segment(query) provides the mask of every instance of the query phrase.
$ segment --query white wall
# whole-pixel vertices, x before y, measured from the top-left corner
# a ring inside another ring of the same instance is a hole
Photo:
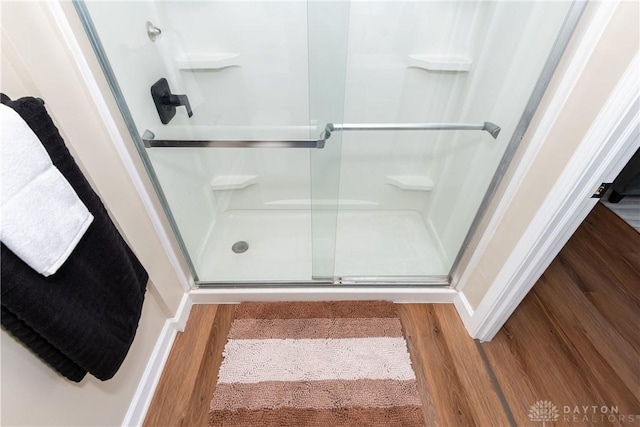
[[[112,380],[102,382],[89,375],[80,383],[72,383],[57,374],[3,330],[0,334],[1,354],[1,425],[82,426],[113,426],[122,424],[166,320],[173,317],[184,292],[178,272],[174,269],[148,214],[98,111],[89,91],[48,5],[43,2],[2,2],[2,91],[14,99],[23,96],[37,96],[44,99],[49,112],[64,138],[67,145],[85,175],[100,196],[120,231],[141,260],[151,276],[136,337],[122,366]]]
[[[496,142],[485,132],[374,132],[344,133],[340,158],[329,153],[290,149],[153,149],[148,151],[182,233],[196,264],[218,214],[228,209],[309,208],[286,201],[311,199],[310,155],[326,168],[325,179],[340,178],[335,194],[347,209],[403,209],[419,211],[440,242],[444,259],[453,262],[531,92],[569,6],[569,2],[352,2],[348,11],[349,31],[343,42],[347,55],[345,88],[334,92],[344,100],[344,114],[331,118],[336,122],[494,122],[504,129]],[[323,52],[308,51],[308,20],[315,18],[304,2],[91,2],[88,7],[140,131],[149,128],[160,138],[299,138],[316,137],[324,123],[310,131],[310,105],[317,101],[310,89],[308,62]],[[166,77],[175,93],[188,93],[195,115],[189,120],[181,106],[170,125],[161,125],[148,89],[159,77]],[[468,72],[426,70],[412,66],[411,55],[472,61]],[[229,60],[233,66],[217,70],[179,71],[177,59],[224,55],[239,55]],[[212,193],[209,182],[220,175],[258,175],[257,184],[241,190]],[[434,181],[433,191],[406,191],[388,184],[388,175],[426,176]],[[163,35],[152,44],[144,30],[147,19],[163,30]],[[334,60],[337,52],[329,52],[326,60]],[[270,131],[264,127],[282,127]]]

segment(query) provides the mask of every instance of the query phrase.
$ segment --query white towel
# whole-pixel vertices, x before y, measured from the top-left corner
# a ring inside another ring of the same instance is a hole
[[[52,163],[50,158],[36,135],[14,110],[0,103],[0,132],[1,162],[0,187],[1,213],[0,240],[29,266],[46,277],[54,274],[67,259],[92,222],[94,218],[61,173]]]

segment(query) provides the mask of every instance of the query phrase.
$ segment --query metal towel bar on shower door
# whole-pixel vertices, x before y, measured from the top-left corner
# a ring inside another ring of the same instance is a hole
[[[332,132],[341,131],[387,131],[391,130],[398,131],[441,130],[479,130],[488,132],[496,140],[502,128],[488,121],[483,123],[418,123],[374,124],[340,124],[328,123],[319,138],[314,140],[171,140],[155,139],[155,135],[147,129],[142,136],[142,140],[146,148],[162,147],[204,148],[324,148],[326,142],[330,137]]]

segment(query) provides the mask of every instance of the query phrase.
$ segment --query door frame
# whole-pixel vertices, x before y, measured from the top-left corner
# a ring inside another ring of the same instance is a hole
[[[467,299],[462,285],[453,301],[471,337],[489,342],[497,333],[598,201],[591,197],[602,182],[611,182],[639,147],[640,143],[640,89],[637,77],[640,73],[640,57],[637,53],[605,103],[594,122],[509,256],[478,306],[474,309]],[[609,4],[599,12],[606,27],[617,4]],[[502,199],[508,201],[502,208],[503,215],[519,186],[519,182],[512,180],[511,192]],[[486,232],[483,237],[485,249],[493,233]],[[482,251],[477,251],[474,255],[477,264]],[[530,169],[520,167],[521,177]],[[499,222],[502,215],[494,215],[493,219]],[[597,42],[598,38],[591,40],[591,49]],[[529,164],[533,161],[537,150],[533,151]],[[572,76],[572,81],[576,80],[579,75]],[[588,56],[580,59],[586,63]],[[596,24],[592,31],[597,31]]]

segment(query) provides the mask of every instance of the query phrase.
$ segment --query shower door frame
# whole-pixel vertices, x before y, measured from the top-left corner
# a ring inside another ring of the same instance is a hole
[[[421,276],[354,276],[326,279],[286,281],[276,280],[254,281],[201,281],[183,239],[147,153],[143,138],[136,125],[98,35],[84,0],[72,0],[73,5],[91,45],[123,119],[169,223],[171,229],[195,284],[195,289],[220,288],[253,288],[258,287],[271,288],[294,287],[325,287],[329,285],[345,285],[351,287],[380,287],[401,286],[407,288],[451,288],[452,280],[468,263],[480,240],[478,231],[492,201],[547,89],[559,63],[587,5],[589,0],[572,0],[562,25],[515,130],[512,135],[457,255],[447,275]]]

